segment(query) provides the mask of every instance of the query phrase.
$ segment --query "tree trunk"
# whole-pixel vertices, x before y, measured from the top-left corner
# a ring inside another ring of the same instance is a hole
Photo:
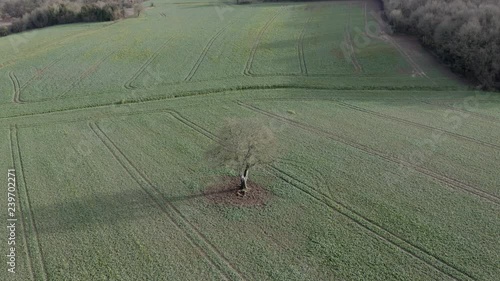
[[[248,178],[248,175],[249,167],[246,167],[244,171],[240,176],[240,191],[245,192],[248,190],[247,182]]]

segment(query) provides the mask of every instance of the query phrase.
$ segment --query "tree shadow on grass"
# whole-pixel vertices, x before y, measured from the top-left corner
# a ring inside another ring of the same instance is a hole
[[[120,193],[107,194],[103,193],[97,194],[93,196],[80,197],[76,196],[71,200],[64,200],[51,205],[36,207],[32,208],[36,219],[37,230],[42,233],[78,232],[95,228],[97,224],[116,225],[123,221],[143,220],[148,217],[164,216],[162,209],[168,208],[168,204],[178,202],[193,200],[200,200],[207,196],[217,196],[223,193],[229,193],[237,190],[236,188],[231,190],[218,190],[185,195],[171,196],[165,195],[161,196],[153,196],[138,188],[134,190],[127,190]]]

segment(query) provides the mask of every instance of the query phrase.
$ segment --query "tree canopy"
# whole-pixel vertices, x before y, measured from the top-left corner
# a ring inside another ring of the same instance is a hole
[[[246,181],[248,177],[248,171],[255,166],[271,163],[276,157],[278,152],[276,139],[272,131],[260,121],[252,119],[242,119],[238,120],[234,119],[228,121],[220,130],[218,136],[218,141],[207,153],[210,160],[217,164],[229,167],[239,172],[242,178],[242,189],[246,189]]]
[[[416,34],[424,45],[432,49],[437,55],[441,59],[455,71],[469,77],[477,79],[483,87],[500,89],[500,1],[495,0],[383,0],[386,15],[396,31]]]

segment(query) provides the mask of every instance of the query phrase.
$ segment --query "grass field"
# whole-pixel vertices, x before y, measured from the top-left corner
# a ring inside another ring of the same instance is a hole
[[[139,17],[110,23],[64,25],[0,38],[0,168],[3,174],[15,167],[17,180],[16,275],[2,270],[0,280],[492,280],[499,280],[500,263],[500,97],[495,93],[473,91],[441,66],[410,38],[372,31],[378,25],[371,1],[345,1],[236,5],[219,2],[157,1]],[[204,197],[204,190],[232,171],[213,168],[203,154],[217,139],[216,133],[225,119],[236,117],[261,119],[276,133],[282,153],[275,163],[252,172],[251,180],[265,187],[272,195],[263,207],[239,207],[215,204]],[[7,222],[7,190],[0,197],[0,219]],[[1,253],[8,254],[7,232],[0,236]]]

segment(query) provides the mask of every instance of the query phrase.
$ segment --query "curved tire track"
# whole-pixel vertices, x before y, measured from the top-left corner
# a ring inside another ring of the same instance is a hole
[[[9,72],[9,77],[13,85],[13,102],[17,104],[22,104],[23,102],[21,99],[20,94],[21,96],[21,90],[20,83],[17,77],[13,71]]]
[[[163,194],[132,162],[95,122],[90,122],[88,125],[93,132],[111,153],[115,159],[138,184],[150,198],[169,218],[172,222],[185,236],[190,243],[199,250],[202,255],[206,258],[208,262],[218,269],[226,280],[234,280],[235,278],[239,280],[244,280],[243,275],[208,239],[205,235],[198,230]]]
[[[259,32],[256,39],[255,40],[250,52],[250,55],[248,59],[244,69],[243,74],[247,76],[252,76],[251,68],[255,57],[256,52],[260,44],[263,35],[267,30],[271,24],[285,8],[285,6],[281,6],[275,14],[270,18]]]
[[[136,89],[137,87],[132,85],[132,84],[146,69],[159,55],[162,50],[166,47],[171,40],[172,39],[167,39],[141,66],[134,74],[133,76],[124,83],[123,87],[130,90],[132,89]]]
[[[407,167],[436,180],[450,187],[468,192],[484,199],[496,205],[500,205],[500,197],[494,195],[468,184],[442,174],[434,172],[425,168],[400,159],[396,158],[385,153],[371,148],[358,142],[346,139],[338,135],[325,130],[284,117],[238,101],[237,104],[243,107],[253,111],[267,116],[289,124],[309,132],[317,133],[335,141],[362,151],[370,155],[378,157],[390,162]]]
[[[229,23],[226,25],[213,35],[209,41],[207,43],[203,49],[198,59],[193,66],[188,74],[184,79],[184,81],[190,81],[194,75],[195,75],[206,56],[208,52],[213,44],[217,39],[231,24],[232,23]]]

